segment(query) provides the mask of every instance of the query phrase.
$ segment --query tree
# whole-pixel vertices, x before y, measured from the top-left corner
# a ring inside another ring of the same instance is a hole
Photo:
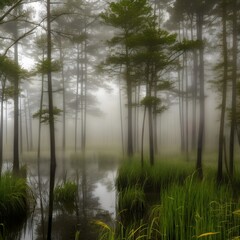
[[[9,57],[4,56],[0,56],[0,69],[1,89],[1,116],[0,138],[0,175],[1,177],[3,158],[3,126],[4,128],[3,121],[3,104],[5,100],[9,96],[13,98],[15,94],[15,89],[13,92],[13,85],[17,76],[21,75],[21,71],[23,73],[18,64],[8,58]]]
[[[221,13],[222,25],[222,43],[223,69],[221,85],[222,93],[221,113],[220,122],[219,135],[218,156],[217,181],[220,183],[222,180],[223,159],[224,147],[224,135],[225,115],[226,110],[227,94],[227,90],[228,70],[228,58],[227,37],[227,2],[226,0],[222,0],[221,5],[221,9],[222,15]]]
[[[49,206],[48,221],[47,240],[51,240],[52,226],[53,205],[54,195],[55,174],[56,168],[56,162],[55,143],[55,139],[54,118],[54,110],[53,103],[52,82],[52,72],[51,74],[52,68],[51,70],[52,62],[52,53],[51,22],[52,18],[51,17],[51,1],[47,0],[47,57],[48,69],[47,73],[48,85],[48,92],[49,114],[49,121],[50,143],[50,175],[49,196]]]
[[[171,90],[171,82],[167,80],[163,81],[163,72],[168,70],[169,66],[174,64],[179,49],[176,48],[176,34],[171,34],[164,30],[158,28],[153,21],[152,26],[142,31],[142,33],[137,34],[129,40],[136,49],[135,55],[133,57],[138,73],[140,70],[140,75],[136,76],[143,76],[143,79],[141,79],[141,83],[145,86],[146,94],[142,102],[148,113],[149,145],[149,154],[150,164],[154,166],[154,157],[155,153],[154,146],[154,128],[153,119],[156,114],[162,112],[162,102],[160,96],[155,95],[159,90],[164,91]],[[145,119],[145,113],[144,116]]]
[[[234,170],[234,148],[235,142],[236,126],[236,122],[237,116],[236,118],[237,98],[237,66],[238,46],[238,36],[237,15],[238,10],[237,6],[237,2],[238,1],[234,0],[231,2],[232,10],[232,89],[231,110],[231,117],[230,138],[230,146],[229,150],[230,152],[229,167],[230,175],[233,176]]]
[[[115,66],[122,67],[124,74],[124,79],[126,84],[127,100],[128,117],[127,142],[127,152],[128,156],[132,156],[134,151],[133,148],[133,116],[132,109],[133,101],[132,97],[133,85],[133,79],[131,75],[132,68],[134,67],[131,58],[132,53],[133,55],[133,48],[129,44],[129,39],[135,34],[143,30],[147,26],[149,21],[151,21],[152,15],[151,8],[146,0],[121,0],[119,1],[110,3],[107,10],[101,14],[101,18],[103,19],[104,23],[117,29],[117,35],[109,41],[110,48],[112,49],[112,53],[108,57],[106,63]]]

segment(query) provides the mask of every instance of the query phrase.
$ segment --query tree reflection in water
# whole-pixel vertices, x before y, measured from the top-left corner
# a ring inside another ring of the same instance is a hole
[[[111,207],[115,204],[114,179],[116,174],[116,170],[118,165],[118,161],[106,156],[97,156],[93,154],[90,156],[86,156],[85,158],[77,155],[71,156],[65,160],[65,165],[66,169],[62,169],[62,167],[58,165],[56,176],[56,183],[60,184],[67,180],[77,183],[78,189],[78,194],[74,204],[72,204],[73,209],[66,209],[54,207],[52,234],[52,240],[74,240],[76,232],[80,231],[80,239],[91,240],[97,239],[98,233],[98,228],[94,221],[97,220],[101,220],[109,224],[111,224],[115,215],[115,209]],[[21,238],[16,238],[14,239],[29,240],[43,240],[39,206],[37,206],[33,216],[32,227],[25,232]],[[108,200],[106,203],[112,198],[114,202],[110,204],[111,206],[105,206],[108,204],[100,204],[104,202],[102,194],[99,198],[99,185],[105,186],[106,192],[104,193],[104,197]],[[47,179],[48,174],[47,165],[44,161],[41,164],[41,175],[42,179]],[[34,163],[32,163],[27,165],[29,166],[32,180],[36,176]],[[45,193],[45,197],[47,200],[46,189],[48,180],[46,180],[46,184],[43,184],[43,192]],[[45,221],[46,228],[47,222]],[[97,186],[98,190],[96,191]]]

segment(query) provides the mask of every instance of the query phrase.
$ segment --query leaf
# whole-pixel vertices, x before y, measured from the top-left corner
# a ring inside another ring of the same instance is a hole
[[[221,232],[206,232],[208,233],[204,233],[196,237],[198,238],[207,237],[212,235],[216,235],[220,233]]]
[[[240,209],[236,210],[232,213],[235,215],[236,215],[240,216]]]
[[[111,229],[107,224],[102,221],[98,220],[96,220],[95,223],[96,225],[101,226],[101,227],[110,231],[111,231]]]

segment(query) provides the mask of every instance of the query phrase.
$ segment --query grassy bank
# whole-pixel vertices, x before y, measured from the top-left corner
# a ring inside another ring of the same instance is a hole
[[[8,229],[11,228],[25,220],[28,213],[29,205],[29,198],[33,196],[28,195],[30,194],[30,189],[27,183],[25,178],[18,178],[9,173],[5,173],[0,180],[0,221],[2,228],[0,235],[4,235],[4,232],[8,232]]]
[[[123,164],[119,169],[116,185],[119,194],[118,203],[118,209],[119,213],[115,228],[111,228],[103,223],[97,223],[103,227],[99,239],[103,240],[118,239],[133,240],[131,239],[172,240],[205,239],[223,240],[221,239],[240,239],[240,207],[239,200],[233,192],[232,186],[227,181],[221,185],[217,185],[215,181],[215,170],[209,167],[202,182],[198,180],[194,171],[194,165],[182,161],[158,162],[153,168],[147,164],[142,168],[139,162],[133,161],[130,163]]]

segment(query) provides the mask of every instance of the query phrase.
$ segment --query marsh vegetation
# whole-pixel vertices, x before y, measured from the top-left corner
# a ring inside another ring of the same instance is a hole
[[[100,0],[0,0],[0,7],[0,238],[14,240],[80,240],[134,239],[171,240],[206,239],[227,240],[240,239],[239,172],[240,134],[240,75],[239,52],[240,4],[238,0],[116,0],[112,1]]]

